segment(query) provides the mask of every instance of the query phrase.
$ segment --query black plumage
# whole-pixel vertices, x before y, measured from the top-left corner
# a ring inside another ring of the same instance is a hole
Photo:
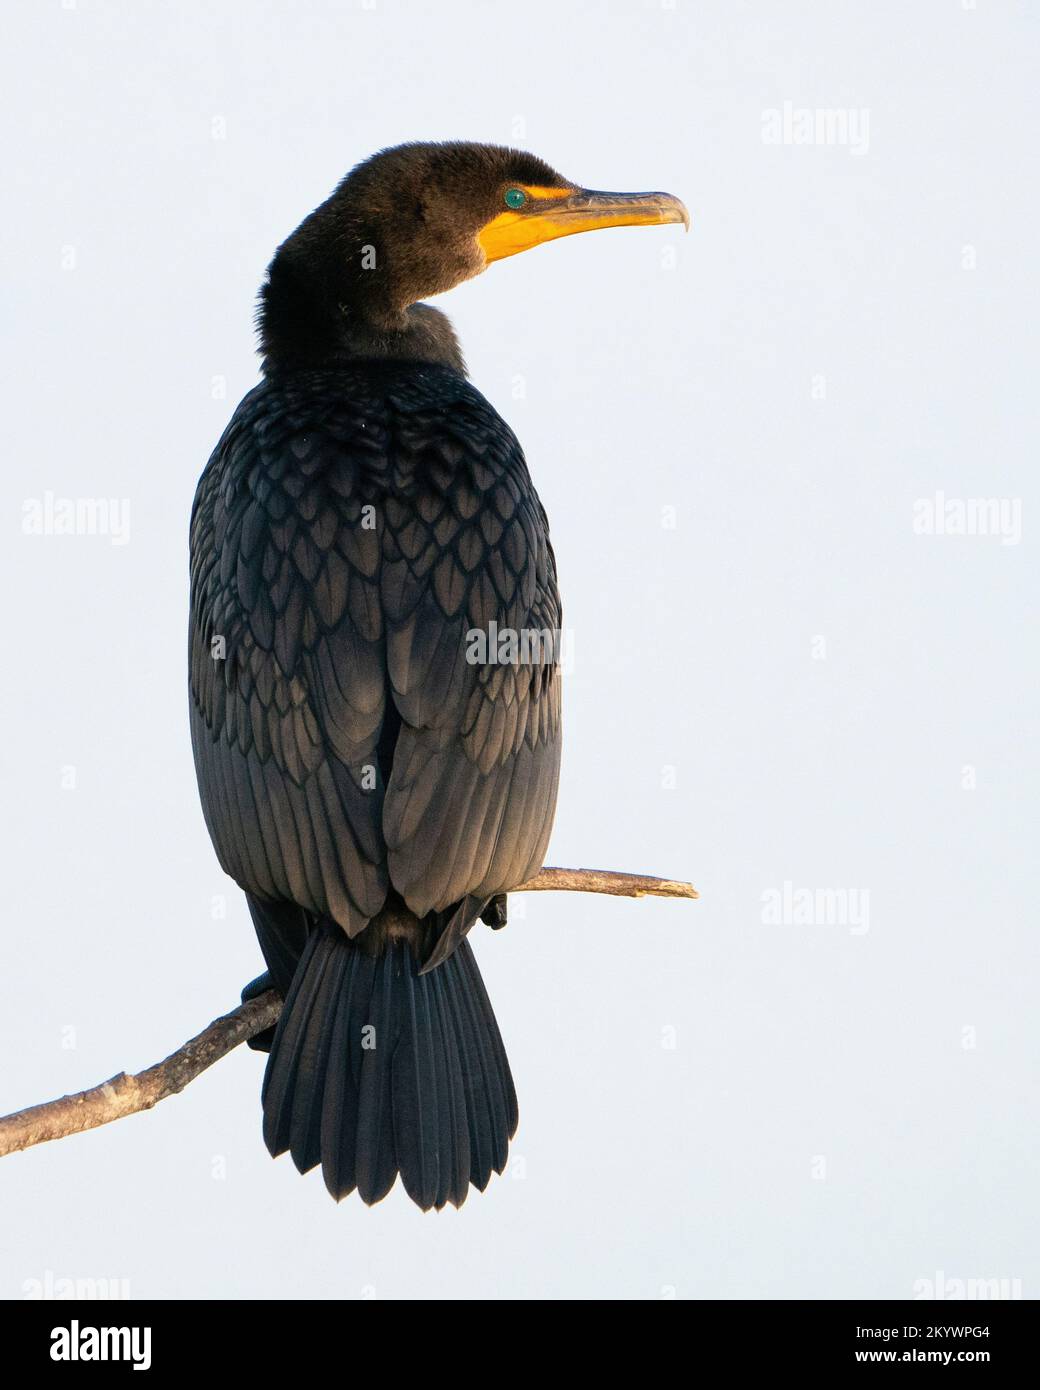
[[[588,216],[568,182],[534,157],[480,146],[404,146],[364,164],[279,248],[261,296],[264,380],[241,402],[200,479],[191,524],[190,686],[193,748],[206,822],[222,867],[245,891],[273,984],[286,996],[263,1083],[264,1137],[273,1155],[288,1150],[302,1172],[321,1163],[330,1192],[380,1200],[398,1175],[421,1207],[463,1202],[469,1182],[481,1188],[504,1164],[518,1117],[509,1063],[465,933],[479,917],[501,926],[507,892],[541,867],[554,815],[560,755],[560,673],[552,647],[523,662],[475,663],[468,657],[468,634],[498,630],[559,632],[560,602],[546,518],[513,432],[466,378],[448,320],[416,299],[477,273],[498,254],[484,235],[489,224],[516,238],[515,217],[501,213],[504,187],[555,214],[566,198]]]

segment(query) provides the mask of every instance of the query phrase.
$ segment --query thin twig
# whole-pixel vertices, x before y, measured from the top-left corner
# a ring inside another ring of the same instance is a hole
[[[282,1009],[282,998],[273,990],[269,990],[217,1019],[167,1058],[144,1071],[130,1075],[123,1072],[90,1089],[21,1110],[0,1119],[0,1157],[93,1128],[153,1107],[160,1101],[183,1090],[195,1078],[244,1041],[274,1026]],[[632,897],[655,896],[695,899],[698,895],[692,885],[679,881],[599,870],[547,868],[512,891],[580,891]]]
[[[603,870],[583,869],[569,869],[545,867],[533,878],[511,891],[577,891],[638,898],[648,896],[696,899],[699,895],[690,883],[668,879]]]

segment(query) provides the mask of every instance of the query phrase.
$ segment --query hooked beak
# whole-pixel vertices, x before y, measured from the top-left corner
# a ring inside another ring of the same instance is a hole
[[[530,203],[520,210],[503,212],[486,224],[476,237],[488,263],[513,255],[549,240],[582,232],[611,227],[657,225],[681,222],[688,231],[690,223],[688,211],[678,198],[664,192],[615,193],[578,189],[529,189]]]

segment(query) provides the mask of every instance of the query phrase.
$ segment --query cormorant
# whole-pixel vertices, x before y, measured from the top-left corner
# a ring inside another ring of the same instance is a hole
[[[194,757],[206,823],[222,867],[244,890],[270,977],[286,1001],[276,1029],[259,1044],[270,1051],[262,1090],[264,1139],[273,1156],[288,1150],[302,1173],[320,1163],[328,1189],[337,1200],[356,1188],[368,1204],[384,1197],[399,1172],[409,1196],[424,1209],[460,1203],[503,1167],[518,1118],[515,1092],[500,1034],[466,935],[478,917],[495,927],[505,923],[505,893],[541,868],[554,814],[560,755],[560,676],[553,643],[533,643],[526,660],[474,663],[468,636],[478,632],[559,633],[560,601],[546,518],[512,430],[471,384],[450,321],[422,300],[481,273],[490,263],[556,237],[611,226],[689,222],[684,205],[667,193],[607,194],[582,189],[530,154],[467,142],[389,148],[359,165],[275,252],[257,309],[264,378],[240,403],[200,478],[191,521],[190,705]]]

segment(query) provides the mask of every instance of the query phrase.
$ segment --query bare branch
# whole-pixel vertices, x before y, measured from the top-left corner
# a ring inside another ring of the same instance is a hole
[[[93,1088],[29,1108],[0,1119],[0,1156],[102,1125],[153,1106],[160,1101],[183,1090],[185,1086],[239,1044],[276,1023],[283,1004],[280,995],[270,990],[219,1018],[165,1060],[136,1075],[123,1072]]]
[[[90,1089],[19,1111],[0,1119],[0,1157],[93,1128],[153,1107],[160,1101],[180,1092],[195,1078],[244,1041],[275,1025],[282,1009],[282,998],[273,990],[269,990],[214,1021],[166,1059],[137,1074],[121,1073]],[[579,891],[631,897],[654,896],[696,899],[697,891],[687,882],[599,870],[543,868],[536,876],[511,891]]]
[[[654,896],[693,899],[698,898],[698,893],[690,883],[668,879],[603,870],[583,869],[569,869],[545,867],[536,876],[512,891],[578,891],[632,897]]]

